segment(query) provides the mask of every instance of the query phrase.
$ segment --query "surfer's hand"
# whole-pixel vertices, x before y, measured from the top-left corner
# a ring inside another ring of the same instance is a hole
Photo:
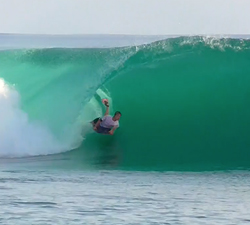
[[[112,130],[108,132],[110,133],[108,134],[113,135],[114,131]]]
[[[92,129],[97,130],[97,127],[93,126],[95,127]]]
[[[103,101],[104,105],[107,107],[109,107],[109,104],[107,99]]]

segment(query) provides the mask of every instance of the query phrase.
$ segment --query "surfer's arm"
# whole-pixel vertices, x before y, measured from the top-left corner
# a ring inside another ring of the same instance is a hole
[[[115,130],[119,127],[117,126],[116,126],[112,128],[109,132],[110,135],[113,135]]]
[[[109,105],[106,105],[106,111],[104,115],[105,116],[109,115]]]

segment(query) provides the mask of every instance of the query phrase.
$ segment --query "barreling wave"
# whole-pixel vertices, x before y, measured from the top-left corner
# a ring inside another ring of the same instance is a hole
[[[250,41],[242,39],[195,37],[180,37],[159,41],[144,45],[114,48],[74,49],[40,49],[8,50],[0,52],[0,76],[21,95],[20,105],[16,109],[27,115],[26,123],[20,122],[22,117],[17,114],[12,122],[6,122],[9,132],[2,130],[0,140],[7,142],[0,150],[0,154],[16,156],[46,154],[51,154],[79,148],[71,153],[76,159],[103,151],[119,154],[119,166],[127,168],[170,168],[175,165],[232,165],[237,167],[250,165],[249,158],[250,110],[249,101],[250,79]],[[89,125],[89,121],[102,113],[103,109],[100,98],[108,97],[112,103],[111,114],[116,110],[122,111],[121,125],[114,136],[108,137],[94,134]],[[15,146],[8,144],[18,139],[22,139],[22,146],[18,141]],[[13,102],[12,97],[7,95],[5,101]],[[6,121],[5,117],[1,115],[0,122]],[[11,105],[8,115],[14,110]],[[39,125],[33,125],[34,121],[39,121]],[[42,129],[44,133],[35,131]]]

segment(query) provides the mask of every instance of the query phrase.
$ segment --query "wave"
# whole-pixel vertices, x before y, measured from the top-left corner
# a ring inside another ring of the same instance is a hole
[[[53,142],[52,146],[34,145],[30,148],[19,148],[20,144],[17,141],[18,155],[55,153],[54,148],[58,149],[58,142],[62,151],[78,148],[72,155],[79,157],[106,149],[121,153],[122,157],[119,161],[119,167],[134,168],[164,168],[173,165],[185,165],[201,164],[222,165],[231,164],[239,166],[248,164],[249,146],[249,104],[250,44],[249,40],[241,39],[198,37],[178,37],[142,45],[116,48],[62,49],[42,49],[8,50],[0,52],[0,76],[7,82],[14,86],[16,91],[20,94],[22,104],[18,109],[27,114],[30,122],[37,121],[46,129]],[[122,111],[121,126],[113,137],[104,137],[93,133],[88,125],[90,120],[103,113],[103,108],[100,101],[101,97],[108,97],[112,103],[111,114],[116,110]],[[32,132],[37,137],[16,135],[27,143],[32,139],[43,136]],[[7,145],[6,151],[0,150],[0,154],[9,152],[14,156],[17,151]],[[37,151],[38,146],[43,146],[43,150]],[[18,125],[14,124],[13,130],[17,129]],[[1,140],[9,140],[2,135]],[[11,131],[9,141],[13,140]]]

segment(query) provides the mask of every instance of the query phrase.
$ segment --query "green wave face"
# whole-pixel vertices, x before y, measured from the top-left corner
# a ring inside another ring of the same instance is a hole
[[[213,39],[198,37],[184,37],[165,40],[146,45],[123,48],[101,49],[56,49],[1,51],[0,56],[0,73],[6,82],[14,84],[21,96],[22,110],[26,112],[31,120],[37,120],[45,124],[61,143],[70,136],[70,143],[76,142],[78,149],[69,153],[75,160],[90,159],[97,161],[111,161],[120,168],[131,169],[173,169],[185,167],[189,168],[240,167],[249,166],[250,144],[250,107],[249,103],[250,85],[250,44],[249,40],[223,39]],[[89,120],[104,113],[100,101],[101,97],[108,97],[112,103],[111,113],[117,110],[122,112],[120,127],[113,136],[105,136],[83,131]],[[77,143],[76,139],[83,132],[85,138]]]

